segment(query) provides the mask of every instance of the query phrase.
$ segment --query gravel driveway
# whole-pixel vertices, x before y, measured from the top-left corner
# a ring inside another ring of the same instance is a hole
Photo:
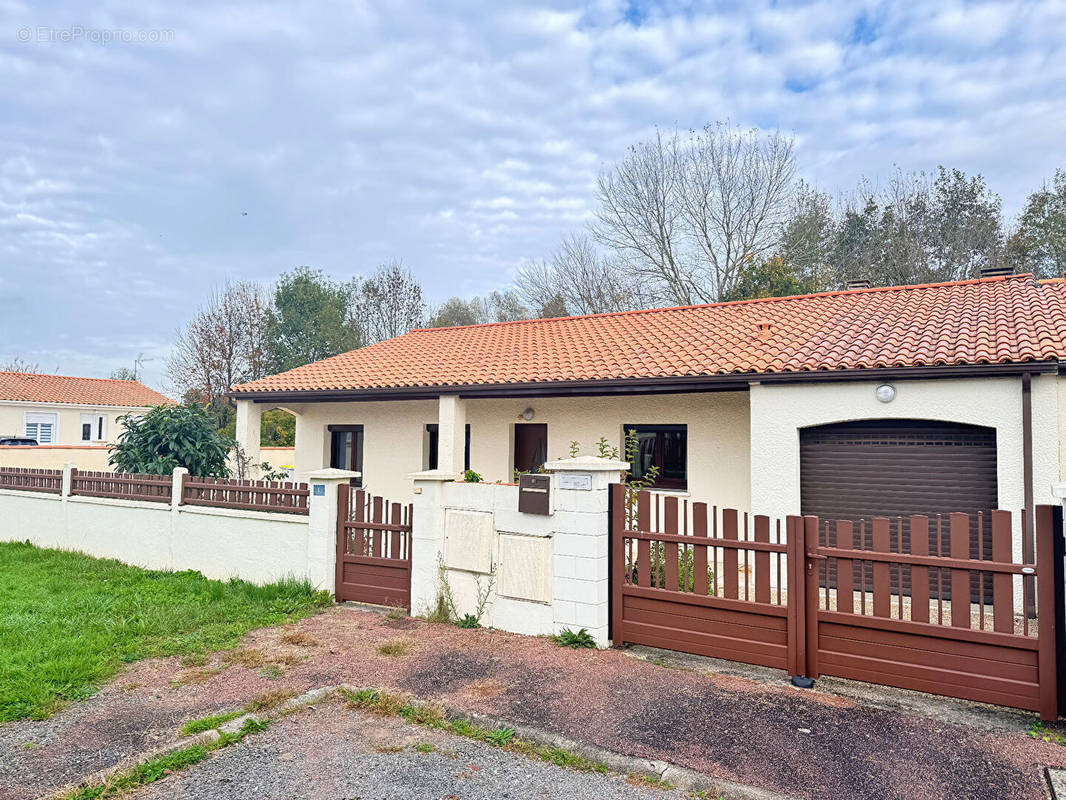
[[[410,725],[401,721],[347,710],[335,701],[275,722],[270,728],[214,755],[207,760],[136,792],[136,800],[200,800],[227,798],[334,800],[387,800],[449,798],[468,800],[531,800],[543,798],[593,798],[607,800],[655,800],[659,798],[681,799],[679,792],[634,787],[617,776],[577,772],[536,761],[472,740]]]
[[[177,737],[180,722],[239,707],[264,693],[286,691],[296,695],[313,688],[346,684],[408,692],[420,699],[538,729],[623,755],[665,761],[722,779],[813,800],[850,800],[861,797],[907,800],[980,800],[1040,797],[1045,785],[1043,766],[1066,768],[1066,748],[1026,737],[1024,716],[984,706],[988,725],[964,725],[952,717],[911,713],[821,691],[792,690],[783,679],[767,683],[726,674],[664,668],[615,651],[567,650],[541,638],[429,623],[342,606],[287,628],[264,629],[250,633],[240,654],[215,654],[203,665],[183,666],[171,658],[135,663],[99,693],[43,722],[25,721],[0,726],[0,799],[29,800]],[[935,710],[939,701],[914,695],[923,706]]]

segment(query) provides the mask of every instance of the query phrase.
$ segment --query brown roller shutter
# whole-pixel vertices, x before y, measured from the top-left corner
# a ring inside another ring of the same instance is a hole
[[[869,522],[874,516],[892,519],[892,548],[899,549],[897,518],[902,517],[903,552],[909,552],[909,531],[905,520],[914,513],[930,516],[930,553],[948,554],[947,515],[953,511],[972,514],[970,557],[991,558],[991,538],[987,514],[998,506],[997,465],[995,429],[978,426],[919,420],[882,420],[840,423],[803,429],[800,436],[801,468],[801,513],[818,516],[821,520],[865,520],[866,548],[872,544]],[[942,514],[944,530],[942,547],[937,542],[936,517]],[[984,512],[983,536],[978,528],[976,512]],[[904,591],[909,591],[909,570],[903,570]],[[821,537],[826,536],[823,521]]]

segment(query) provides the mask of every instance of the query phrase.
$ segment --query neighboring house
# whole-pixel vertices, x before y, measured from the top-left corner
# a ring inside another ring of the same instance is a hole
[[[128,413],[144,413],[149,406],[173,402],[168,398],[136,381],[88,378],[13,372],[0,372],[0,435],[34,438],[41,446],[104,446],[116,440],[121,428],[117,418]]]
[[[238,438],[251,453],[258,451],[260,411],[280,406],[296,414],[295,477],[329,465],[359,470],[366,488],[398,501],[410,494],[409,474],[433,467],[457,474],[468,464],[488,481],[511,481],[514,473],[566,455],[573,440],[589,455],[600,438],[621,449],[626,429],[636,429],[641,452],[634,473],[659,465],[659,490],[779,518],[800,512],[834,518],[1019,508],[1055,501],[1050,486],[1062,476],[1066,438],[1066,380],[1058,375],[1066,353],[1066,289],[1061,282],[1039,282],[1027,274],[939,284],[836,291],[814,295],[576,317],[421,330],[232,389],[238,404]]]

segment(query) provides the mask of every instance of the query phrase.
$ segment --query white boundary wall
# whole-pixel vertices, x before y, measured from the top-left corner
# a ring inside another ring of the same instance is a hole
[[[546,463],[551,475],[550,515],[529,514],[518,512],[518,486],[506,484],[455,482],[455,476],[437,471],[414,474],[415,497],[412,574],[412,614],[424,614],[436,605],[442,564],[459,614],[474,613],[477,604],[479,582],[483,592],[492,584],[481,625],[523,634],[544,635],[585,628],[602,648],[608,646],[609,550],[608,485],[618,481],[627,464],[589,456]],[[561,488],[564,475],[583,488]]]
[[[315,587],[333,591],[335,576],[335,491],[311,496],[310,515],[304,515],[179,505],[181,470],[175,470],[174,502],[162,503],[69,495],[69,467],[65,473],[63,495],[0,489],[0,541],[28,541],[42,547],[77,551],[96,557],[113,558],[135,566],[164,570],[197,570],[210,579],[240,578],[256,583],[266,583],[288,576],[308,579]],[[332,497],[332,517],[327,507]]]

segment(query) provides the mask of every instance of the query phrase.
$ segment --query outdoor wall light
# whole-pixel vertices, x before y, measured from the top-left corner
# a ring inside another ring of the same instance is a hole
[[[889,403],[896,397],[896,390],[894,386],[886,383],[878,386],[875,391],[875,395],[877,400],[883,403]]]
[[[527,422],[533,420],[535,416],[535,412],[532,407],[528,407],[521,413],[521,418]]]

